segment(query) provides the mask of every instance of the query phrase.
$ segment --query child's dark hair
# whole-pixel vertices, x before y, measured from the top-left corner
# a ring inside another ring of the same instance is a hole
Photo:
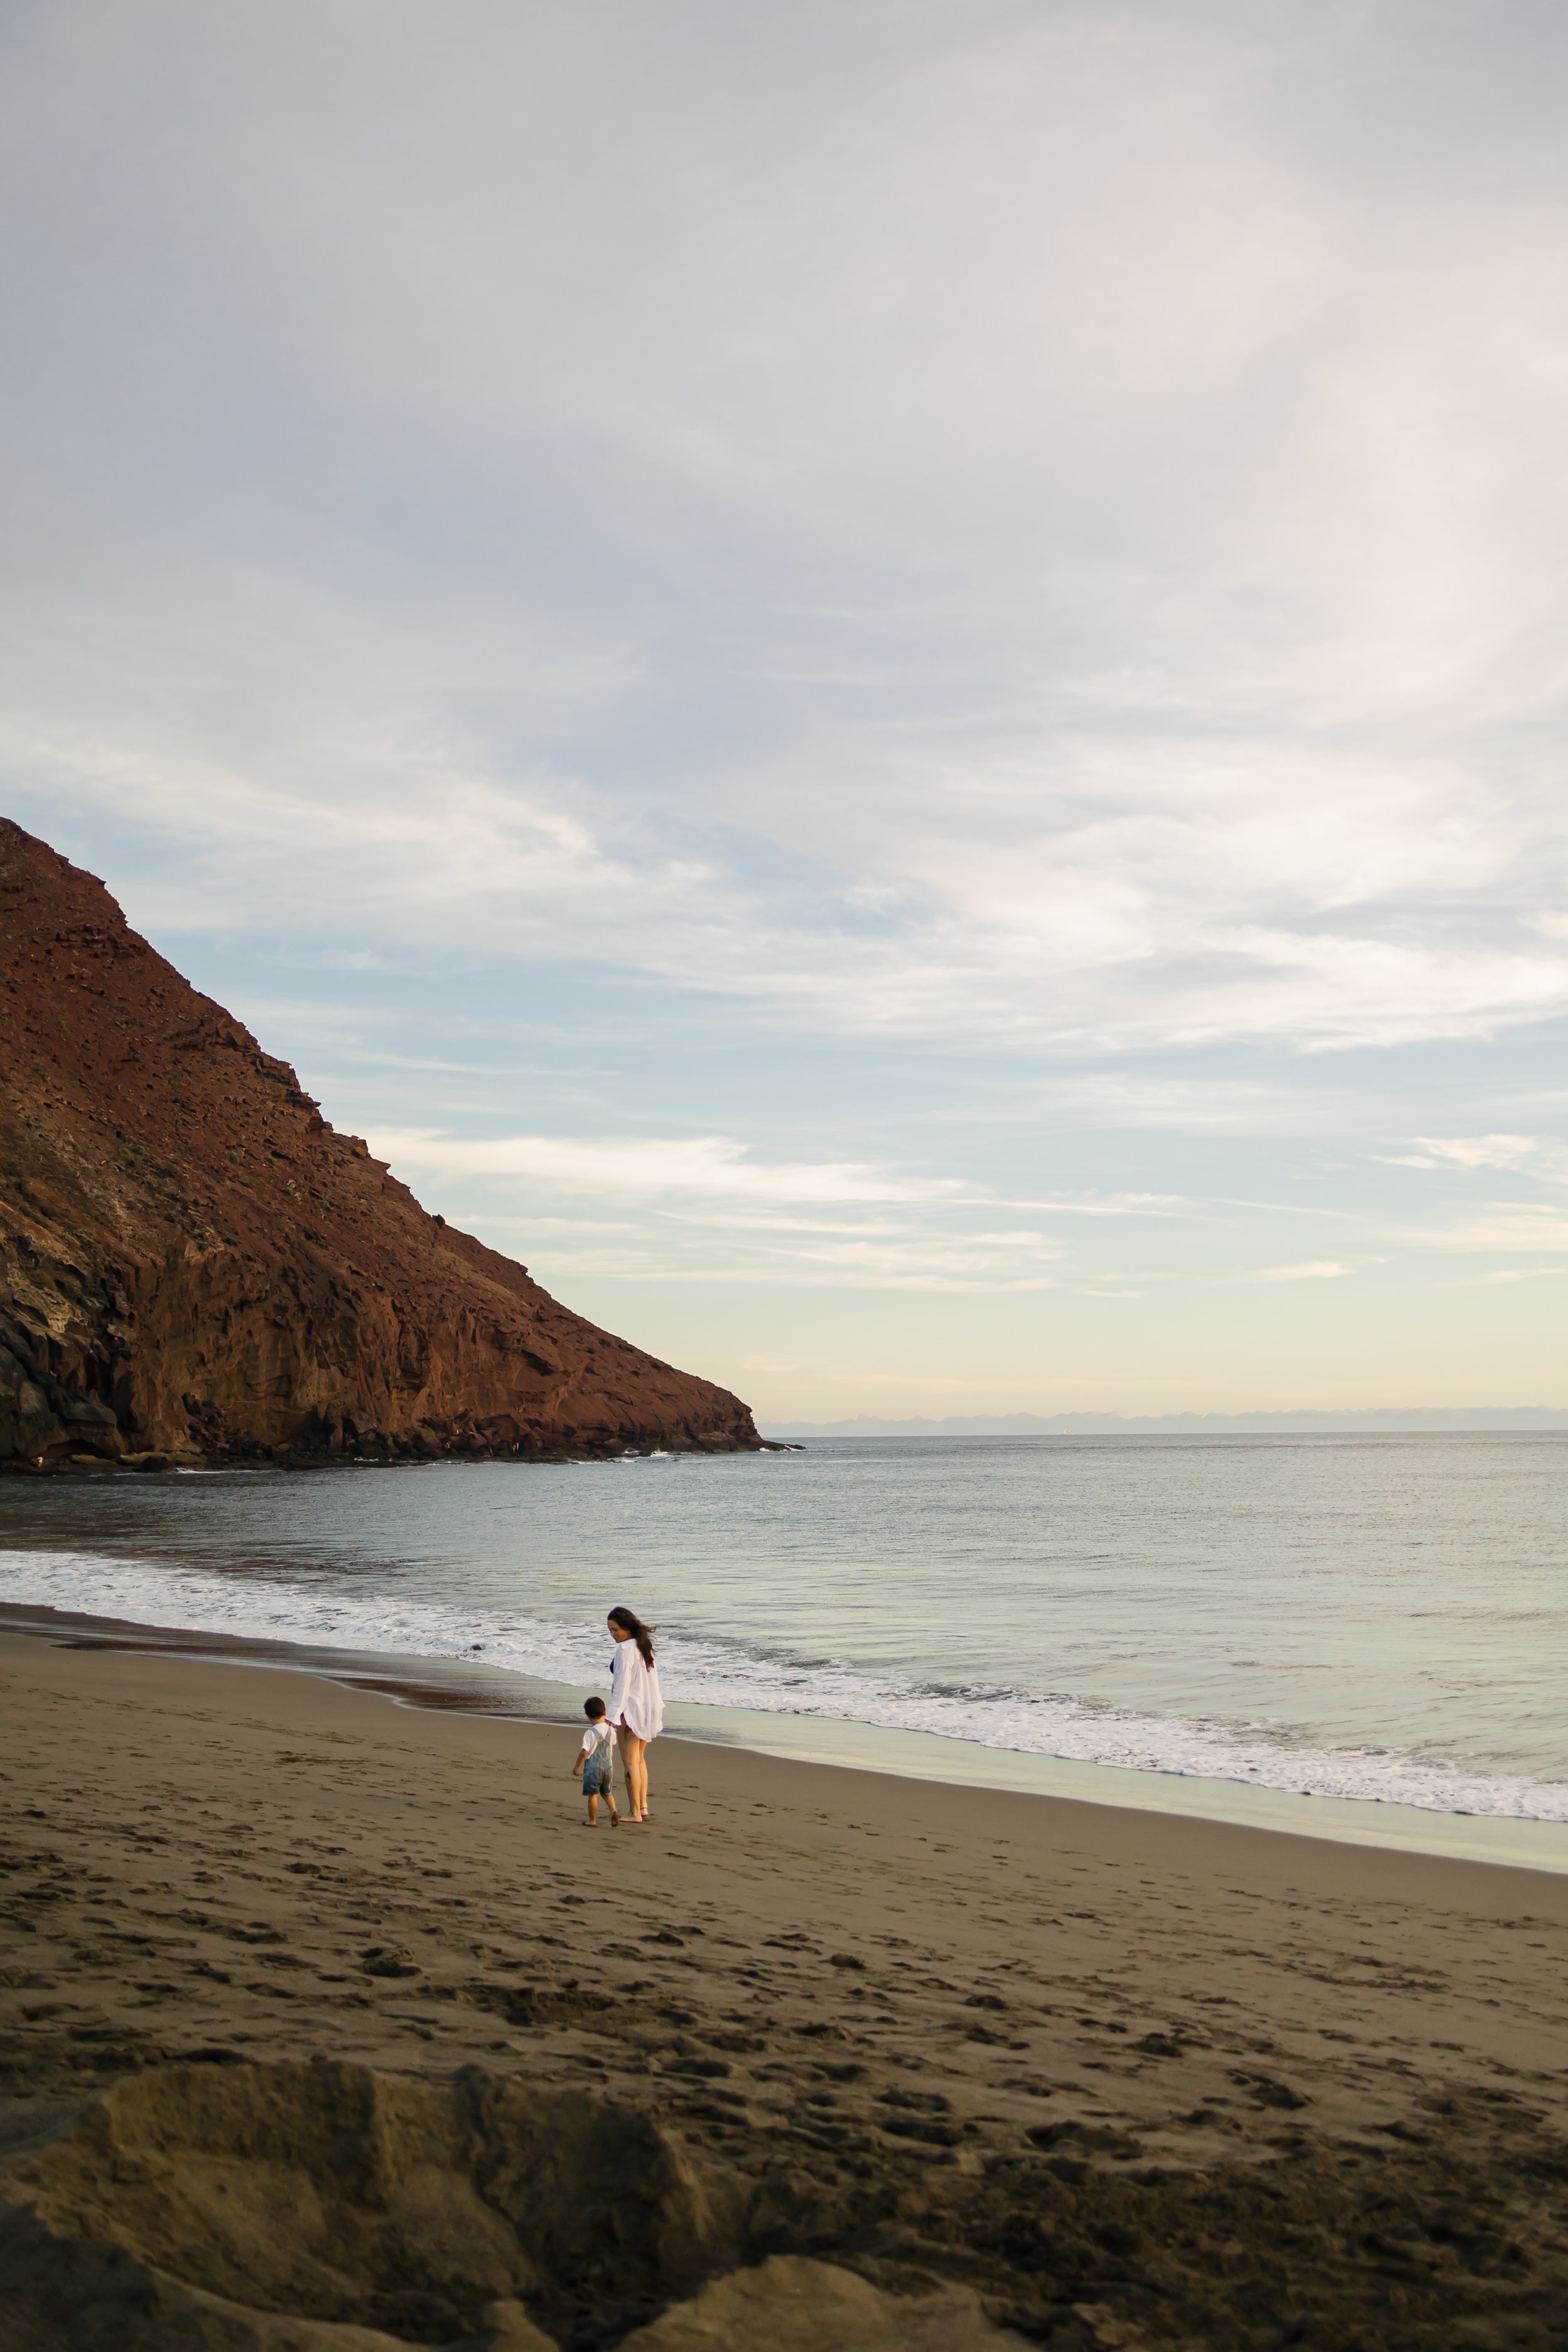
[[[635,1642],[645,1664],[651,1668],[654,1663],[653,1628],[646,1627],[632,1610],[625,1606],[616,1606],[608,1612],[609,1622],[624,1630]]]
[[[584,1713],[591,1721],[597,1721],[605,1715],[605,1703],[600,1696],[590,1696],[584,1703]]]

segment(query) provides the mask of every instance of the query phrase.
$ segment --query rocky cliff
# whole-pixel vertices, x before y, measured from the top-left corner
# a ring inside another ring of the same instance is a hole
[[[334,1132],[289,1068],[132,931],[104,887],[15,824],[0,820],[0,1462],[19,1467],[92,1459],[154,1463],[175,1456],[294,1459],[449,1454],[533,1456],[652,1446],[719,1452],[759,1445],[750,1411],[730,1392],[658,1361],[556,1303],[519,1265],[429,1215],[357,1139]]]

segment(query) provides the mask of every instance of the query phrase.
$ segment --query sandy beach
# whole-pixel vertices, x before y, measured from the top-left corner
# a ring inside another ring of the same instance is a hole
[[[770,2335],[778,2347],[869,2345],[1548,2347],[1568,2342],[1568,1881],[1560,1876],[659,1742],[650,1826],[584,1828],[568,1731],[405,1706],[308,1676],[5,1637],[4,2240],[11,2345],[353,2347],[402,2343],[681,2348]]]

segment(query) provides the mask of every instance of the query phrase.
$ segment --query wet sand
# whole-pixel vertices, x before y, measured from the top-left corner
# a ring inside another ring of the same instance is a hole
[[[379,2271],[330,2290],[260,2280],[247,2294],[347,2345],[355,2323],[389,2341],[584,2345],[628,2337],[694,2279],[801,2256],[855,2274],[826,2335],[721,2314],[704,2342],[736,2327],[826,2345],[880,2339],[855,2278],[900,2301],[904,2341],[967,2343],[1006,2328],[1062,2348],[1163,2345],[1558,2347],[1568,2341],[1568,1879],[1124,1810],[925,1783],[665,1739],[653,1751],[656,1821],[644,1829],[582,1827],[572,1732],[395,1706],[310,1677],[0,1637],[5,1817],[1,2089],[9,2195],[32,2195],[54,2165],[56,2235],[69,2225],[247,2308],[223,2270],[198,2277],[204,2226],[121,2218],[55,2154],[87,2098],[135,2076],[144,2142],[171,2147],[198,2084],[495,2083],[638,2132],[728,2219],[680,2262],[665,2247],[636,2289],[535,2283],[508,2318],[479,2277],[399,2303]]]

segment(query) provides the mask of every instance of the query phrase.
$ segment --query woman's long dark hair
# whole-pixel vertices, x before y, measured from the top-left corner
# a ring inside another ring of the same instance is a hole
[[[617,1606],[608,1611],[608,1621],[625,1631],[635,1642],[645,1665],[651,1668],[654,1664],[653,1629],[644,1625],[633,1611],[624,1606]]]

